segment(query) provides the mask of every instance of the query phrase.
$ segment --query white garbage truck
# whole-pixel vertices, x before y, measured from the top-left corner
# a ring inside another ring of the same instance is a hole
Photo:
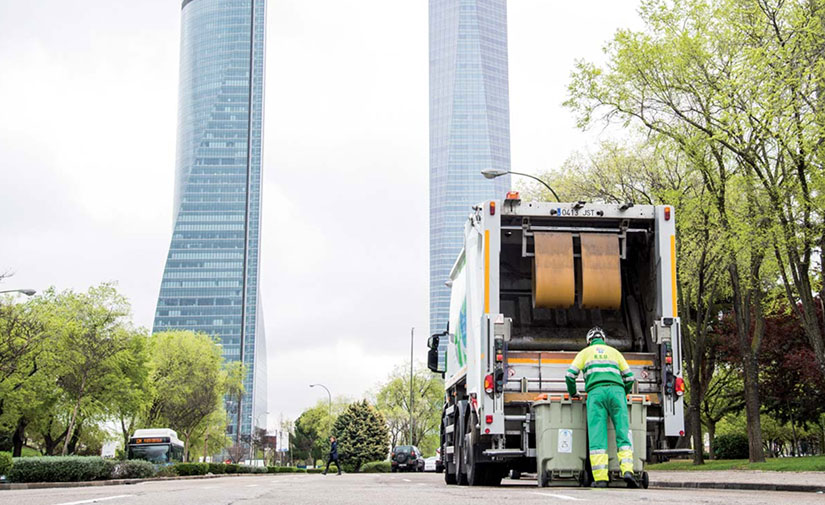
[[[623,352],[636,377],[633,394],[645,395],[650,403],[647,412],[647,460],[684,451],[675,447],[684,430],[681,336],[676,297],[675,215],[671,206],[589,204],[585,203],[521,202],[518,193],[510,192],[504,200],[490,200],[474,206],[464,226],[464,246],[445,282],[451,287],[449,322],[444,332],[429,337],[428,367],[444,376],[445,394],[441,430],[441,452],[447,484],[497,485],[508,472],[536,472],[536,437],[531,405],[549,394],[566,394],[565,372],[578,351],[584,348],[587,330],[596,325],[606,330],[608,344]],[[579,392],[585,392],[581,376],[578,382]]]

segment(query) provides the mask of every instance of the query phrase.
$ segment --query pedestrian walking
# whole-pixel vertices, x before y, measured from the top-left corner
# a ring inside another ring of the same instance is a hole
[[[584,374],[587,397],[587,418],[589,442],[589,455],[593,479],[593,487],[608,487],[608,433],[607,418],[611,419],[615,430],[617,451],[622,477],[630,488],[638,487],[633,472],[633,454],[626,399],[626,394],[631,392],[634,381],[633,374],[626,360],[619,351],[605,344],[606,334],[600,327],[593,327],[586,336],[587,347],[579,352],[568,369],[565,379],[568,391],[571,396],[577,396],[576,380],[580,372]]]
[[[329,469],[331,463],[334,462],[338,470],[337,475],[341,475],[341,467],[339,463],[338,450],[338,444],[336,438],[331,435],[330,440],[331,445],[325,470],[324,469],[323,475],[326,475]]]

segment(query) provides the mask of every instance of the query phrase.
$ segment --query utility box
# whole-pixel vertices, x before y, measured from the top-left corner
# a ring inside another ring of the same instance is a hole
[[[630,435],[634,460],[634,473],[638,481],[643,485],[643,475],[647,454],[647,408],[651,403],[649,397],[645,395],[627,395]],[[614,428],[612,421],[608,421],[608,447],[609,463],[608,468],[611,481],[622,481],[619,462],[617,455],[617,448]]]
[[[534,403],[532,409],[535,420],[536,438],[537,478],[539,487],[554,485],[580,485],[589,481],[589,477],[586,473],[587,447],[587,422],[584,398],[570,398],[567,394],[550,395],[546,400],[541,400]]]

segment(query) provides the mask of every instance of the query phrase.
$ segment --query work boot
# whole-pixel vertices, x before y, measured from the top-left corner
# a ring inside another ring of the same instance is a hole
[[[638,485],[636,480],[632,472],[625,472],[623,475],[623,480],[627,483],[627,487],[630,488],[634,488],[632,489],[638,488]]]
[[[608,482],[606,481],[596,481],[592,482],[591,487],[596,488],[607,488],[608,486]]]

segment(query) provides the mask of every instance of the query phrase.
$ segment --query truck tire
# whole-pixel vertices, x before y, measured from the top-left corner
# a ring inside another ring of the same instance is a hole
[[[501,465],[490,464],[487,466],[486,477],[486,484],[484,485],[495,487],[500,486],[502,478],[507,474],[506,468],[502,468]]]
[[[457,403],[458,407],[455,418],[454,443],[455,478],[458,485],[468,485],[465,463],[463,458],[464,442],[464,437],[461,435],[465,433],[466,415],[468,408],[468,404],[466,400],[462,400]]]

